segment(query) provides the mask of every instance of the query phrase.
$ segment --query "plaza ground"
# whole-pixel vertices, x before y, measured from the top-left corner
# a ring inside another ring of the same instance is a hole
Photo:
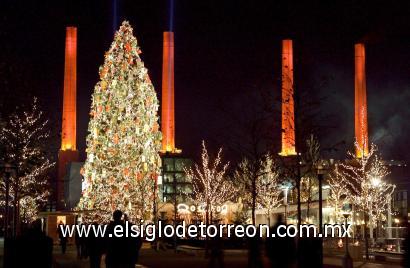
[[[197,256],[183,252],[174,253],[174,250],[160,251],[156,251],[145,247],[141,250],[140,255],[139,267],[171,268],[184,267],[208,268],[208,259],[206,259],[202,256]],[[67,254],[65,255],[60,254],[60,248],[55,246],[54,250],[56,262],[59,268],[88,268],[88,260],[76,260],[76,252],[74,247],[70,247]],[[243,250],[226,250],[224,260],[225,267],[246,268],[247,266],[247,251]],[[367,263],[361,262],[355,262],[353,267],[372,268],[397,268],[402,267],[401,265],[389,263],[377,263],[371,262]],[[341,257],[325,257],[324,261],[325,265],[324,268],[332,268],[341,267]],[[265,267],[269,267],[268,260],[264,260]],[[105,267],[103,263],[102,268]]]
[[[158,268],[188,267],[203,268],[208,267],[208,259],[206,259],[200,254],[191,254],[188,252],[181,252],[175,253],[174,250],[169,249],[165,251],[156,251],[148,247],[148,245],[144,245],[140,252],[140,260],[137,267]],[[75,246],[68,246],[66,254],[61,254],[61,250],[59,246],[55,245],[53,250],[54,266],[56,268],[88,268],[89,264],[88,260],[78,260],[77,258]],[[247,267],[247,250],[226,250],[224,260],[225,267],[243,268]],[[396,263],[355,262],[353,267],[370,268],[398,268],[403,267]],[[335,257],[324,257],[324,268],[332,268],[341,267],[341,256]],[[3,267],[3,241],[1,238],[0,243],[0,267]],[[268,259],[264,259],[265,267],[269,267]],[[104,261],[102,261],[101,268],[105,268]]]

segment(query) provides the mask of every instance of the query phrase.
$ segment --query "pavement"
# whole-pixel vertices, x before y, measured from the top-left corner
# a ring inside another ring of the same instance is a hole
[[[375,262],[371,260],[367,262],[363,261],[355,261],[353,265],[354,267],[367,268],[400,268],[404,267],[397,263],[385,263]],[[342,266],[342,258],[340,257],[325,257],[324,260],[324,267],[329,268],[343,267]]]
[[[208,268],[209,259],[205,259],[203,255],[189,254],[186,252],[176,252],[172,249],[156,251],[145,246],[141,249],[139,264],[135,267],[142,268],[162,268],[185,267]],[[77,257],[75,246],[68,246],[66,254],[62,254],[60,247],[56,245],[53,250],[54,264],[54,268],[89,268],[89,260],[79,260]],[[247,267],[247,252],[243,250],[228,250],[225,252],[224,263],[225,267],[243,268]],[[354,267],[365,268],[398,268],[403,267],[396,263],[384,263],[372,261],[368,262],[360,261],[362,262],[354,261]],[[333,257],[326,256],[324,259],[324,268],[332,268],[341,267],[342,263],[342,260],[340,256]],[[3,258],[3,242],[0,238],[0,268],[2,268]],[[270,267],[267,259],[264,259],[264,267]],[[105,268],[104,260],[103,258],[101,268]]]
[[[172,249],[156,251],[145,247],[140,252],[140,257],[139,264],[135,267],[144,268],[153,268],[151,267],[160,268],[187,267],[204,268],[208,268],[209,259],[205,259],[202,255],[187,254],[186,252],[180,252],[176,253]],[[80,260],[76,259],[76,252],[74,247],[69,247],[65,255],[61,255],[59,247],[55,247],[54,252],[56,268],[82,268],[89,267],[88,260]],[[224,262],[225,267],[243,268],[247,267],[247,252],[243,250],[230,250],[225,253]],[[354,263],[354,267],[363,268],[401,268],[402,266],[396,263],[388,263],[356,261]],[[324,257],[324,268],[331,268],[342,267],[342,257]],[[270,267],[267,259],[264,259],[264,267]],[[101,268],[105,268],[104,261],[103,259]]]

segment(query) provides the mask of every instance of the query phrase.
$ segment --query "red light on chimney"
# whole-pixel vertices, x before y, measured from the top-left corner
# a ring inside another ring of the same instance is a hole
[[[63,115],[62,122],[62,135],[61,150],[76,150],[76,68],[77,46],[77,27],[67,27],[66,30],[65,62],[64,83]]]
[[[294,111],[294,90],[293,67],[293,51],[292,40],[283,40],[282,43],[282,110],[282,149],[279,155],[287,156],[292,155],[296,155],[295,142],[295,134]]]
[[[174,102],[174,32],[163,32],[163,58],[162,81],[162,104],[161,125],[161,129],[163,137],[162,140],[162,152],[179,152],[181,151],[175,148],[175,125]]]
[[[365,156],[369,153],[368,146],[368,136],[367,113],[367,107],[366,84],[365,61],[365,48],[364,44],[360,43],[355,45],[355,136],[357,145],[356,148],[356,156],[359,157]]]

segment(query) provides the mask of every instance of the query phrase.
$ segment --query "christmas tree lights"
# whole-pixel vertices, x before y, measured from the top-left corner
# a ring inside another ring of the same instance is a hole
[[[158,102],[156,93],[149,77],[148,72],[140,58],[141,51],[136,39],[133,35],[133,29],[126,20],[115,35],[114,40],[109,50],[105,55],[104,65],[100,67],[100,81],[95,85],[92,101],[87,140],[87,158],[82,172],[84,177],[82,197],[77,208],[86,212],[94,218],[98,216],[100,221],[109,221],[112,211],[118,209],[123,210],[132,220],[150,217],[150,211],[152,210],[153,192],[160,165],[161,134],[159,130],[158,117]]]

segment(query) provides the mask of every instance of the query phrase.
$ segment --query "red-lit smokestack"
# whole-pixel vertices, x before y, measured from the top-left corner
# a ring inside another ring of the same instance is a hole
[[[365,47],[363,43],[358,43],[360,44],[355,44],[355,138],[357,143],[356,150],[356,156],[359,158],[368,154],[368,136],[367,113],[366,81],[365,64]]]
[[[62,133],[61,150],[76,150],[76,73],[77,41],[77,27],[66,27],[65,61],[64,84],[63,114],[62,121]]]
[[[292,40],[283,40],[282,43],[282,149],[279,155],[287,156],[296,155],[295,142],[295,134],[294,111],[294,90],[293,67],[293,51]]]
[[[78,161],[79,155],[76,146],[76,76],[77,40],[77,27],[66,27],[65,59],[64,82],[63,112],[62,119],[62,135],[61,146],[58,157],[58,177],[56,185],[56,189],[57,209],[64,209],[64,178],[66,174],[66,165],[70,162]]]
[[[162,142],[162,152],[170,152],[174,153],[178,151],[175,147],[175,125],[174,102],[174,32],[163,32],[163,58],[162,81],[162,104],[161,127],[163,137]]]

